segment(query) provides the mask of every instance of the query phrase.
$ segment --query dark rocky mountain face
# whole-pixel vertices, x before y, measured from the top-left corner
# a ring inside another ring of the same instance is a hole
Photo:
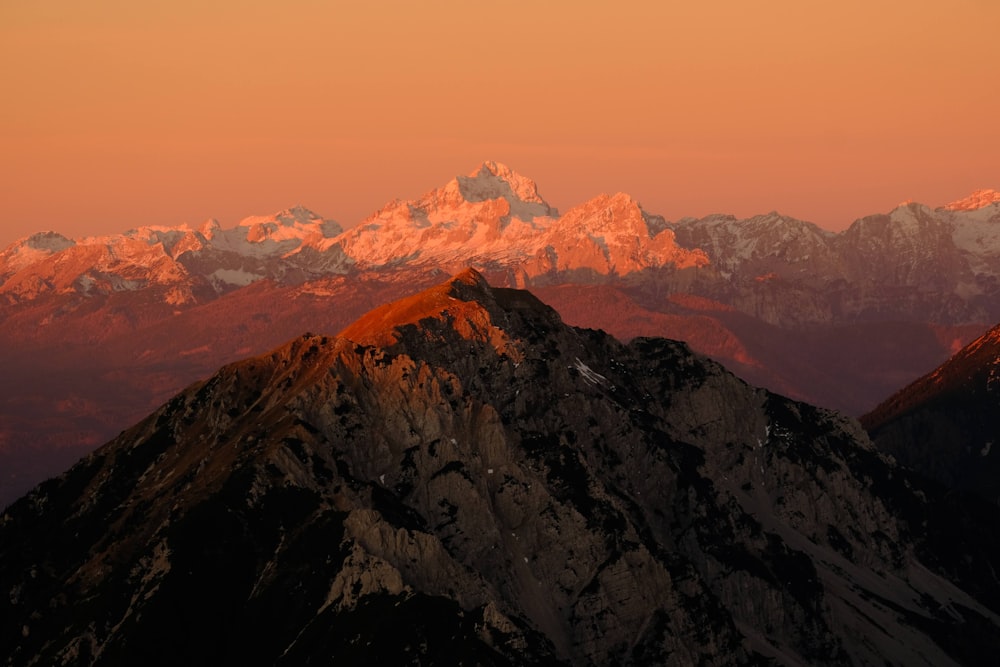
[[[996,327],[977,339],[938,368],[895,394],[861,420],[880,449],[890,453],[901,462],[953,489],[974,493],[994,504],[1000,504],[1000,488],[996,485],[1000,477],[1000,449],[994,448],[1000,438],[1000,327]]]
[[[374,310],[334,338],[307,335],[264,355],[231,365],[178,395],[151,416],[7,509],[0,520],[0,652],[9,664],[325,664],[333,660],[387,664],[988,664],[1000,649],[1000,591],[996,509],[939,494],[874,450],[855,421],[755,389],[675,341],[639,337],[626,346],[598,331],[566,327],[552,310],[524,291],[491,288],[472,270],[414,297]]]

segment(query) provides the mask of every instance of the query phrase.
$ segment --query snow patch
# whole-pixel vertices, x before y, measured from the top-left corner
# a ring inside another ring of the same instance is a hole
[[[599,385],[603,386],[607,383],[607,379],[602,375],[594,371],[577,357],[574,366],[580,373],[586,381],[594,385]]]
[[[265,277],[262,275],[242,270],[224,269],[219,269],[210,274],[210,278],[214,281],[238,286],[246,286]]]

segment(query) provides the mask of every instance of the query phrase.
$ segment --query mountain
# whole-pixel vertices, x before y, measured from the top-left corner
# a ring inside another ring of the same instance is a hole
[[[335,221],[326,220],[299,206],[270,216],[249,217],[231,229],[224,229],[212,219],[197,229],[184,225],[177,227],[142,227],[117,235],[71,240],[54,233],[39,233],[14,244],[0,254],[0,298],[13,305],[52,295],[85,298],[121,292],[144,292],[149,300],[161,301],[173,307],[202,303],[230,290],[260,280],[298,280],[341,272],[347,260],[337,249],[325,248],[319,253],[323,240],[343,232]]]
[[[840,322],[901,320],[954,325],[1000,320],[1000,201],[972,210],[932,209],[917,203],[901,205],[888,214],[872,215],[856,221],[844,231],[834,235],[807,223],[774,213],[741,221],[727,215],[681,220],[674,227],[680,246],[704,248],[714,272],[703,272],[693,291],[731,305],[766,322],[785,327],[805,327]]]
[[[394,201],[349,230],[300,207],[265,216],[247,218],[230,230],[211,220],[199,227],[143,227],[118,235],[71,240],[54,233],[38,234],[13,244],[0,257],[0,297],[15,305],[53,294],[86,297],[124,291],[170,290],[168,295],[150,294],[175,306],[203,303],[231,290],[265,279],[291,285],[331,275],[400,266],[445,268],[473,264],[531,276],[581,270],[602,276],[619,275],[665,266],[684,268],[708,263],[703,253],[679,248],[663,219],[647,213],[627,195],[600,196],[561,216],[538,195],[536,184],[501,164],[487,162],[469,176],[462,176],[414,201]]]
[[[398,264],[409,264],[442,266],[472,262],[515,262],[532,252],[532,247],[559,214],[539,196],[535,183],[501,164],[487,162],[469,176],[458,176],[443,187],[432,191],[415,201],[393,201],[343,235],[339,242],[350,257],[362,267],[381,267]]]
[[[899,391],[861,419],[880,449],[890,453],[902,463],[952,488],[974,493],[995,504],[1000,504],[998,451],[994,451],[1000,420],[1000,327],[995,327],[960,351],[938,368]]]
[[[153,414],[10,507],[0,516],[0,652],[9,664],[316,664],[330,662],[524,664],[988,664],[1000,646],[1000,585],[991,574],[1000,563],[1000,549],[986,527],[997,525],[997,509],[942,494],[874,450],[855,421],[751,387],[676,341],[640,337],[625,345],[599,331],[572,328],[527,291],[490,287],[482,275],[470,269],[417,295],[374,309],[334,337],[306,334],[263,355],[235,363],[180,393]]]
[[[411,201],[394,201],[348,230],[299,206],[272,216],[247,218],[230,230],[211,220],[198,228],[141,227],[119,235],[71,240],[52,232],[37,234],[14,244],[0,254],[0,298],[17,305],[48,295],[91,297],[121,291],[145,291],[176,306],[202,303],[262,279],[292,285],[337,275],[399,267],[446,270],[471,264],[506,276],[510,284],[623,283],[632,288],[694,294],[721,302],[773,325],[796,328],[847,322],[904,320],[959,325],[1000,320],[1000,200],[994,191],[977,191],[970,198],[936,209],[908,202],[889,213],[864,217],[839,234],[775,212],[743,220],[717,215],[671,223],[651,213],[626,194],[600,195],[560,214],[540,197],[536,183],[501,164],[487,161],[475,171]]]
[[[243,220],[229,229],[212,220],[198,226],[138,227],[123,234],[71,239],[54,232],[35,234],[0,251],[0,363],[8,380],[0,388],[0,507],[147,413],[189,383],[234,360],[263,352],[304,330],[338,331],[372,306],[414,293],[467,266],[477,267],[493,284],[530,289],[546,297],[572,325],[601,328],[626,341],[639,334],[680,338],[750,381],[786,395],[858,415],[949,357],[1000,318],[1000,204],[980,193],[964,205],[935,209],[908,203],[885,215],[868,216],[838,235],[776,212],[743,220],[720,215],[669,222],[624,193],[596,196],[561,213],[544,201],[535,182],[500,163],[488,162],[417,199],[392,202],[349,229],[300,207]]]
[[[967,197],[950,203],[942,207],[946,210],[955,211],[972,211],[980,209],[995,203],[1000,202],[1000,192],[992,189],[980,189],[975,191]]]

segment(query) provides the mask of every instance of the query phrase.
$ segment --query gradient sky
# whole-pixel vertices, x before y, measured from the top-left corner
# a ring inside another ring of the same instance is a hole
[[[983,187],[1000,187],[1000,3],[995,0],[758,0],[619,2],[319,1],[2,0],[0,18],[0,246],[33,232],[52,228],[70,236],[114,232],[145,224],[197,223],[214,216],[224,224],[298,204],[351,226],[392,198],[414,198],[491,158],[537,180],[542,196],[562,210],[602,192],[625,191],[668,219],[722,212],[745,216],[775,209],[838,230],[863,214],[886,211],[907,198],[937,206]]]

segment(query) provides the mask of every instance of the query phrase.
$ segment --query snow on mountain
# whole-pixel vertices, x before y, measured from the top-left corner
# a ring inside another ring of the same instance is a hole
[[[125,291],[135,291],[157,286],[169,288],[162,298],[173,305],[195,302],[195,293],[206,288],[218,292],[266,278],[279,278],[292,274],[305,276],[325,274],[343,264],[343,254],[336,251],[321,254],[315,251],[301,254],[306,248],[315,248],[343,231],[338,223],[323,218],[302,207],[296,207],[272,215],[247,218],[232,228],[224,229],[213,219],[194,229],[185,224],[174,227],[160,226],[141,226],[120,234],[89,237],[73,240],[54,233],[37,234],[12,245],[0,255],[0,294],[13,301],[30,300],[44,293],[91,295]]]
[[[53,233],[29,237],[0,252],[0,295],[17,302],[54,292],[90,295],[168,285],[176,288],[170,303],[198,302],[266,279],[291,285],[351,271],[409,267],[454,270],[469,265],[492,271],[500,270],[519,284],[615,278],[630,275],[637,281],[645,270],[696,268],[699,293],[775,324],[828,321],[832,318],[913,316],[945,322],[989,321],[992,311],[1000,309],[1000,240],[1000,195],[990,189],[936,210],[917,203],[904,203],[889,213],[864,217],[839,234],[775,212],[746,219],[716,215],[670,223],[648,212],[626,194],[596,196],[561,215],[540,196],[536,183],[502,164],[488,161],[466,176],[460,176],[412,201],[393,201],[350,230],[299,206],[267,216],[252,216],[227,229],[212,219],[200,226],[140,227],[118,235],[71,240]],[[684,273],[660,289],[688,291],[694,274]]]
[[[975,211],[990,205],[1000,203],[1000,191],[992,189],[978,189],[967,197],[947,204],[940,208],[950,211]]]
[[[953,225],[952,236],[953,242],[968,259],[971,269],[977,273],[1000,273],[1000,201],[974,209],[952,210],[949,217]]]
[[[165,286],[178,286],[186,281],[188,272],[168,255],[162,243],[149,244],[148,239],[123,235],[82,240],[59,250],[42,255],[41,259],[16,270],[0,285],[0,294],[11,300],[17,301],[34,298],[44,293],[66,294],[75,293],[86,295],[138,290],[156,285]],[[184,301],[185,295],[173,292],[168,298]]]
[[[322,217],[300,205],[268,216],[254,216],[246,218],[227,230],[213,220],[204,224],[196,235],[176,254],[177,260],[194,273],[205,278],[216,292],[225,292],[264,279],[297,282],[332,273],[341,273],[349,262],[340,249],[330,242],[344,232],[339,223]]]
[[[673,228],[681,244],[687,248],[700,248],[708,255],[713,266],[727,275],[742,271],[751,278],[773,272],[788,273],[787,267],[803,270],[809,267],[814,271],[817,266],[837,263],[831,255],[830,242],[836,235],[807,222],[772,212],[743,220],[727,215],[713,215],[700,219],[686,218],[676,223]]]
[[[376,267],[403,263],[422,264],[447,264],[474,261],[511,261],[531,253],[533,241],[552,223],[557,212],[539,196],[534,182],[497,163],[487,162],[468,176],[461,176],[413,201],[393,201],[334,241],[361,267]]]
[[[223,229],[218,226],[209,229],[206,238],[214,248],[234,252],[240,255],[255,257],[279,257],[295,251],[304,246],[317,246],[324,240],[338,236],[344,230],[337,222],[325,219],[303,207],[297,206],[269,216],[253,216],[246,218],[231,229]]]
[[[495,162],[487,162],[468,176],[461,176],[415,201],[393,202],[335,241],[362,268],[404,264],[436,264],[446,268],[461,264],[500,265],[533,277],[554,271],[588,270],[604,275],[629,273],[671,264],[679,268],[707,264],[705,253],[680,248],[662,218],[644,212],[627,194],[601,195],[572,209],[562,216],[540,197],[534,182]]]
[[[189,281],[192,295],[204,286],[218,294],[259,280],[302,281],[355,268],[374,269],[391,266],[433,266],[447,269],[465,265],[494,266],[526,276],[583,269],[606,277],[666,266],[681,268],[708,264],[707,256],[698,250],[680,248],[666,220],[646,212],[627,195],[598,196],[562,216],[539,195],[537,184],[502,164],[487,161],[467,176],[459,177],[413,201],[393,201],[354,228],[346,230],[300,206],[271,215],[248,217],[230,229],[210,220],[198,228],[146,226],[115,235],[59,243],[42,253],[28,254],[24,248],[7,251],[10,258],[2,265],[10,279],[1,289],[21,300],[52,289],[66,291],[71,284],[79,294],[91,294],[111,276],[121,274],[110,290],[139,289],[151,284]],[[38,260],[68,251],[67,243],[79,248],[105,248],[107,259],[92,250],[78,251],[80,257],[92,257],[103,277],[74,282],[88,271],[82,260],[59,261],[60,269],[34,272],[29,289],[11,276]],[[173,271],[157,264],[158,276],[143,278],[132,268],[151,263],[150,251],[179,265]],[[55,278],[68,270],[72,275]]]
[[[551,270],[564,271],[587,269],[603,275],[613,274],[623,275],[645,269],[671,265],[682,268],[707,265],[710,260],[700,249],[684,249],[677,244],[674,232],[663,224],[662,218],[648,215],[635,200],[622,192],[612,196],[601,195],[570,210],[551,226],[537,247],[537,258],[529,273],[540,274]]]
[[[477,171],[467,176],[458,176],[444,188],[449,195],[457,190],[462,199],[469,202],[477,202],[503,198],[511,204],[512,215],[523,220],[528,220],[534,217],[555,217],[559,213],[547,204],[539,195],[534,181],[515,172],[505,165],[491,161],[485,161]]]
[[[849,239],[848,250],[877,264],[862,265],[857,270],[869,273],[892,274],[894,281],[933,285],[951,284],[966,297],[989,287],[981,282],[987,275],[996,276],[1000,270],[1000,203],[987,204],[977,208],[945,208],[934,210],[917,202],[896,207],[889,215],[869,216],[858,221],[844,233],[845,241]]]
[[[0,281],[5,280],[18,271],[30,265],[41,261],[51,255],[73,246],[75,242],[55,232],[40,232],[12,244],[0,253]]]

